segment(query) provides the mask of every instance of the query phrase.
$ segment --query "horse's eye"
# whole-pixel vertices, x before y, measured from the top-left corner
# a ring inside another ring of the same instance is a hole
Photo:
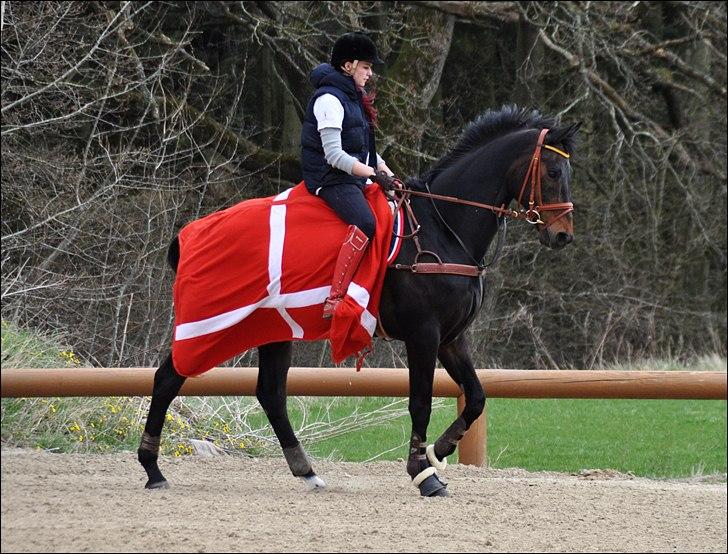
[[[561,170],[559,168],[555,168],[553,169],[549,169],[548,171],[548,175],[551,179],[555,180],[559,178],[561,174]]]

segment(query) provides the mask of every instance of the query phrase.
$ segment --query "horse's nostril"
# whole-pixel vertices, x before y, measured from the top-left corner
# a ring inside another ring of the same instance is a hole
[[[557,238],[557,244],[560,246],[564,246],[572,242],[573,238],[574,237],[570,234],[565,232],[559,232],[557,235],[556,240]]]

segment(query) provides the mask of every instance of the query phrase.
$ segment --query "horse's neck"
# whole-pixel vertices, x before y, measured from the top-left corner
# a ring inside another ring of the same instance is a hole
[[[498,215],[490,210],[441,201],[430,202],[428,199],[425,205],[430,217],[443,229],[445,239],[453,245],[452,252],[464,260],[463,263],[472,263],[473,259],[481,262],[497,230]],[[444,195],[491,205],[500,205],[500,203],[509,203],[511,199],[507,190],[501,191],[500,184],[505,182],[504,177],[496,172],[485,172],[478,179],[454,178],[446,172],[434,180],[431,186],[432,193]],[[458,241],[446,227],[449,227],[460,239],[465,246],[469,255],[465,255]],[[445,222],[440,222],[440,215]]]

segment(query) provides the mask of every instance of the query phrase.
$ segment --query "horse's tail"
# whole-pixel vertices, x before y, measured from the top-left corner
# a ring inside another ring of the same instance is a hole
[[[167,256],[167,260],[169,264],[176,273],[180,257],[179,237],[175,235],[175,238],[171,242],[169,246]]]

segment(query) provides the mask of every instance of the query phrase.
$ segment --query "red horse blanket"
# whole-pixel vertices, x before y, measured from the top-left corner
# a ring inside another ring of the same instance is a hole
[[[347,292],[331,320],[322,319],[323,304],[329,293],[335,262],[348,227],[323,200],[309,193],[302,183],[276,196],[246,201],[188,224],[179,232],[180,258],[174,288],[175,331],[172,351],[174,366],[181,376],[196,376],[253,347],[280,341],[329,339],[335,364],[369,346],[375,329],[392,225],[392,214],[380,187],[368,186],[364,193],[377,221],[376,232]]]

